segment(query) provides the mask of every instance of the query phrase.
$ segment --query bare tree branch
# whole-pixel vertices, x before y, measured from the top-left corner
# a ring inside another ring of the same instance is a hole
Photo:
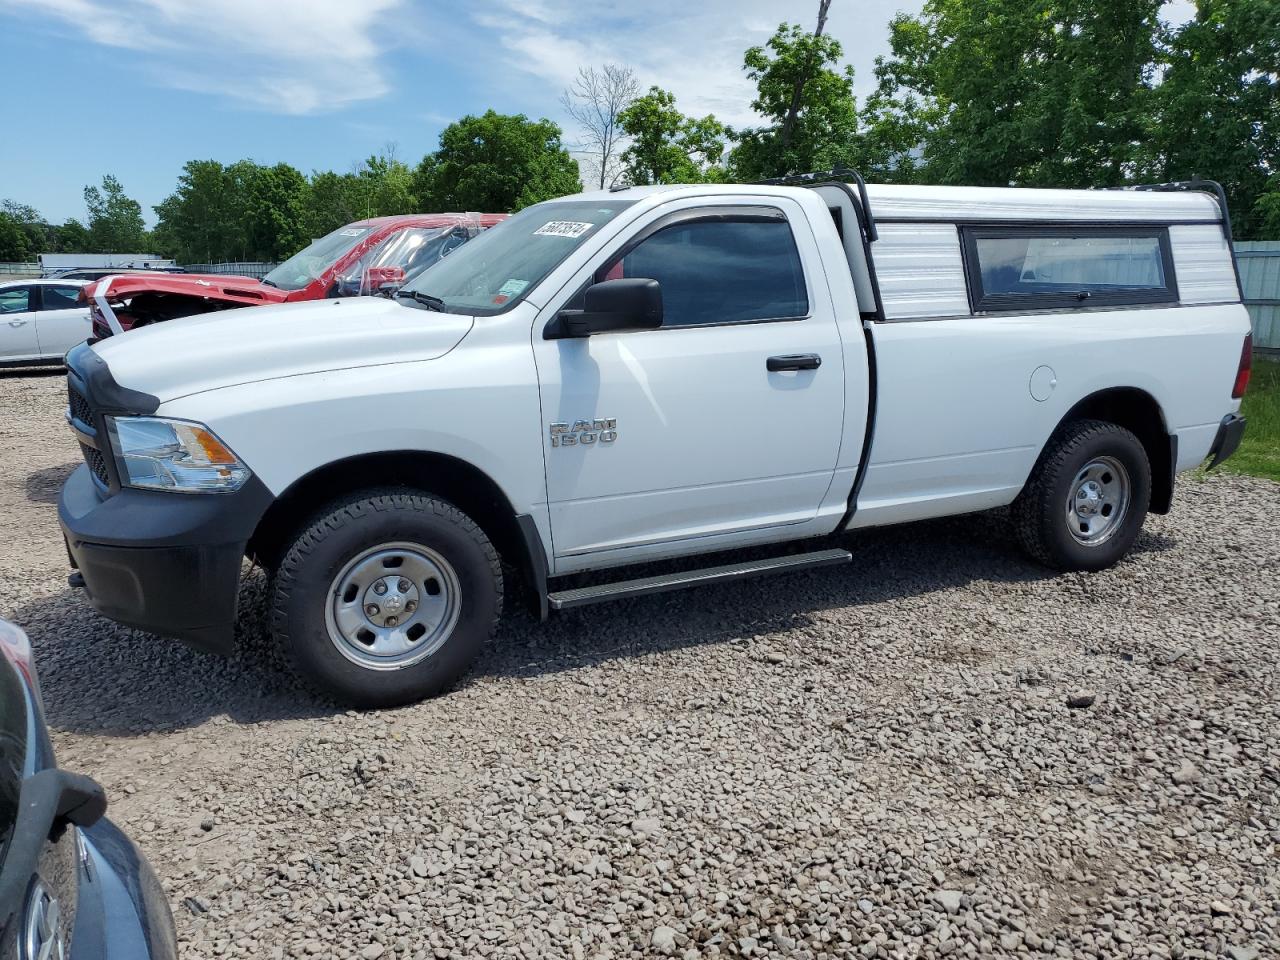
[[[578,150],[587,157],[597,176],[599,188],[603,188],[615,182],[620,170],[619,160],[623,136],[617,121],[618,115],[639,95],[640,89],[631,67],[606,64],[598,70],[594,67],[580,68],[571,88],[563,92],[560,104],[581,129]]]

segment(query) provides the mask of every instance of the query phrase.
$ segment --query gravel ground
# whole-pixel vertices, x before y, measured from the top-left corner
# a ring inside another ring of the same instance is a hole
[[[69,590],[53,503],[78,454],[61,420],[63,380],[43,375],[0,379],[0,506],[8,535],[0,546],[1,610],[31,632],[61,763],[99,778],[111,796],[112,814],[144,848],[169,890],[185,957],[378,957],[871,956],[1275,957],[1280,947],[1280,484],[1227,476],[1183,482],[1173,515],[1152,519],[1133,559],[1100,576],[1050,576],[1017,554],[999,513],[864,534],[854,540],[855,566],[591,608],[540,627],[519,613],[457,692],[413,708],[360,715],[317,704],[273,667],[252,615],[263,585],[245,586],[242,656],[227,662],[109,624]]]

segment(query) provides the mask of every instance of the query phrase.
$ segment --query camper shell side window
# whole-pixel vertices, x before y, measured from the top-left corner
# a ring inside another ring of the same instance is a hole
[[[971,305],[974,313],[1175,303],[1179,300],[1168,226],[1076,225],[967,225],[960,228]]]

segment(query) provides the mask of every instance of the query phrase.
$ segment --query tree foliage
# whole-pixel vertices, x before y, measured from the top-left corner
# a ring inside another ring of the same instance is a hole
[[[163,251],[183,262],[215,262],[226,259],[242,259],[248,250],[245,226],[245,197],[242,192],[246,172],[243,160],[238,171],[215,160],[193,160],[185,164],[174,192],[154,207],[158,220],[154,238]]]
[[[286,259],[307,244],[309,237],[305,228],[306,199],[309,185],[301,172],[288,164],[280,163],[270,167],[258,167],[249,181],[245,205],[246,245],[255,260],[278,261]]]
[[[1119,185],[1132,171],[1132,158],[1142,142],[1157,51],[1159,0],[928,0],[918,18],[900,14],[891,24],[891,56],[877,61],[878,91],[870,106],[869,145],[884,161],[906,157],[906,171],[939,183],[1052,185],[1069,187]],[[923,165],[910,156],[913,148],[923,148]]]
[[[91,247],[96,251],[143,252],[148,238],[140,204],[125,194],[123,186],[115,176],[109,174],[104,176],[100,187],[88,185],[84,190],[84,199],[87,210],[87,224]]]
[[[388,144],[382,153],[370,156],[355,173],[357,196],[364,204],[364,217],[390,216],[417,212],[420,208],[414,185],[414,171],[398,158],[395,144]]]
[[[1239,235],[1280,238],[1280,5],[1273,0],[1199,0],[1197,16],[1173,35],[1166,51],[1167,70],[1155,93],[1147,164],[1159,179],[1186,179],[1196,175],[1221,181],[1227,190]]]
[[[231,260],[279,261],[299,251],[306,243],[352,221],[374,216],[416,212],[420,207],[412,191],[412,171],[394,156],[394,147],[389,145],[383,153],[371,157],[346,174],[316,172],[310,180],[293,166],[282,163],[267,167],[246,159],[226,166],[215,160],[190,161],[184,167],[174,192],[154,208],[159,219],[154,235],[156,247],[184,262],[215,262]]]
[[[857,155],[858,126],[856,100],[853,93],[854,69],[850,66],[839,67],[844,52],[838,40],[816,31],[811,33],[796,24],[781,24],[765,46],[751,47],[744,56],[744,69],[757,88],[751,106],[766,122],[760,127],[739,131],[730,164],[738,178],[752,180],[848,165]]]
[[[0,211],[0,261],[7,262],[28,262],[33,256],[28,237],[20,223],[7,212]]]
[[[480,116],[467,116],[447,126],[440,135],[440,149],[426,156],[415,172],[414,183],[419,200],[431,210],[502,212],[513,211],[547,199],[581,191],[578,165],[561,143],[561,128],[547,119],[533,121],[522,115],[504,115],[491,110]]]
[[[725,179],[721,165],[725,153],[727,130],[712,114],[701,118],[688,117],[677,109],[674,94],[654,86],[643,96],[637,98],[619,116],[619,125],[632,140],[621,157],[625,180],[634,185],[665,183],[690,183]]]

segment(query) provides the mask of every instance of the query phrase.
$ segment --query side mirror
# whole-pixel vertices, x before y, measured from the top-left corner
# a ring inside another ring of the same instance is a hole
[[[584,310],[562,310],[558,316],[557,328],[547,333],[549,339],[586,337],[605,332],[629,330],[649,330],[661,327],[663,320],[663,306],[660,286],[657,280],[642,278],[627,278],[606,281],[594,284],[585,291]]]
[[[0,874],[0,920],[9,905],[23,903],[31,876],[36,872],[46,841],[57,839],[69,825],[89,827],[102,818],[107,808],[106,796],[101,786],[87,777],[52,768],[43,770],[26,779],[21,786],[14,832],[5,853],[4,870]]]

